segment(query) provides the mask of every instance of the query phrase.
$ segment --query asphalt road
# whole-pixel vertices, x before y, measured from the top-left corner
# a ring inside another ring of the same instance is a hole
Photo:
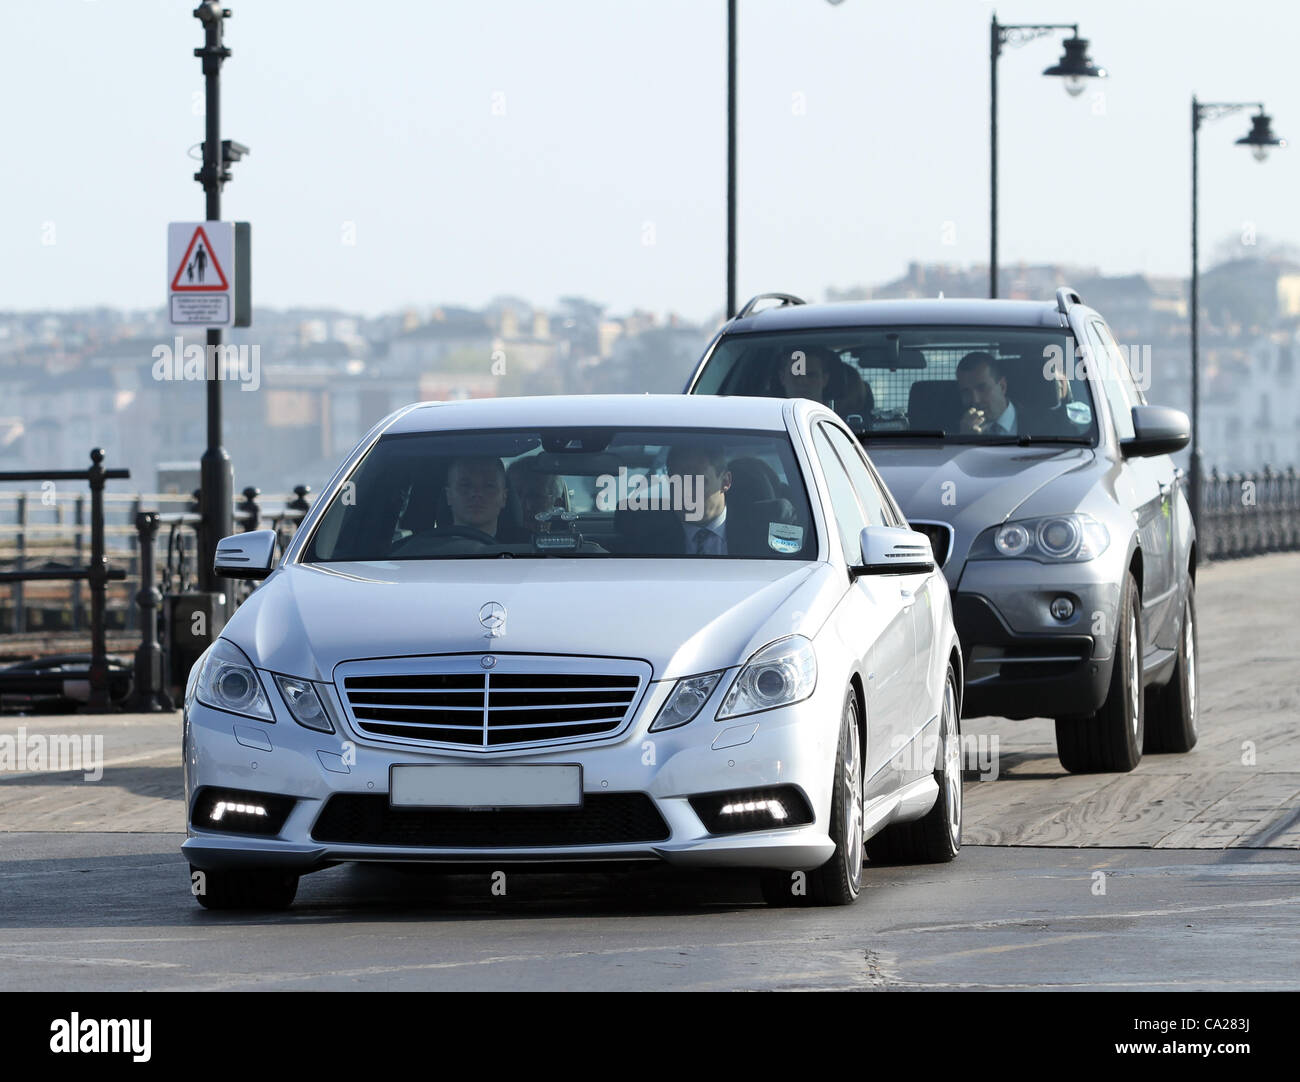
[[[589,990],[1038,989],[1294,989],[1300,945],[1300,852],[968,848],[949,866],[868,869],[863,897],[851,908],[794,911],[767,909],[745,879],[640,873],[634,877],[509,874],[505,896],[493,895],[490,875],[442,877],[415,870],[339,867],[303,879],[298,901],[288,914],[256,917],[205,912],[188,896],[188,873],[174,835],[10,834],[0,877],[0,989],[191,990]]]
[[[967,780],[967,846],[953,864],[866,870],[864,896],[852,908],[776,911],[763,906],[750,879],[654,872],[623,875],[508,875],[505,896],[493,893],[490,875],[444,877],[422,869],[335,868],[303,879],[295,907],[285,915],[249,916],[209,913],[194,903],[179,850],[183,829],[177,716],[3,718],[0,729],[102,735],[106,762],[102,780],[39,772],[0,772],[0,990],[251,989],[841,989],[936,988],[1218,990],[1300,988],[1300,695],[1295,674],[1300,648],[1300,554],[1256,558],[1204,569],[1200,578],[1203,740],[1189,756],[1148,756],[1131,775],[1065,776],[1055,757],[1050,723],[975,719],[966,732],[1000,739],[997,780]]]

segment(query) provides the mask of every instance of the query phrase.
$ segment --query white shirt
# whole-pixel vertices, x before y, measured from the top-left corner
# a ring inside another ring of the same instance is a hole
[[[706,555],[727,555],[725,523],[727,514],[725,510],[713,520],[694,522],[684,519],[686,554],[691,555],[697,554]],[[697,549],[697,537],[704,535],[703,549]]]
[[[1016,424],[1016,413],[1014,405],[1008,401],[1007,408],[996,420],[993,424],[986,426],[982,431],[987,434],[993,433],[995,425],[1000,426],[1000,430],[997,434],[1017,435]]]

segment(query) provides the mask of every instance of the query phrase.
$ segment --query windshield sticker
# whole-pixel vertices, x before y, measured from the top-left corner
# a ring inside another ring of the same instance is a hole
[[[1092,419],[1092,411],[1088,404],[1081,402],[1068,402],[1065,407],[1068,420],[1074,424],[1083,425],[1091,424]]]
[[[781,554],[792,554],[797,552],[802,548],[804,531],[802,526],[792,524],[769,522],[768,545],[774,551]]]

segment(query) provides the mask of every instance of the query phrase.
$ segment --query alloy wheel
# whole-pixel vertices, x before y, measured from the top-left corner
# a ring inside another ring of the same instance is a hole
[[[842,810],[845,826],[845,851],[844,855],[846,875],[856,894],[861,882],[864,851],[864,823],[861,754],[856,709],[849,716],[848,732],[843,767],[843,806]]]

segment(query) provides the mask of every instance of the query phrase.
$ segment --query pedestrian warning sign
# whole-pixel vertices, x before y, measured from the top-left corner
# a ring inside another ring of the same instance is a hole
[[[248,326],[252,320],[249,293],[249,223],[208,221],[170,223],[168,233],[168,285],[170,322],[175,325],[212,328]]]
[[[212,245],[202,225],[196,227],[172,279],[171,290],[176,291],[214,292],[229,290],[229,284],[220,263],[215,256]]]

